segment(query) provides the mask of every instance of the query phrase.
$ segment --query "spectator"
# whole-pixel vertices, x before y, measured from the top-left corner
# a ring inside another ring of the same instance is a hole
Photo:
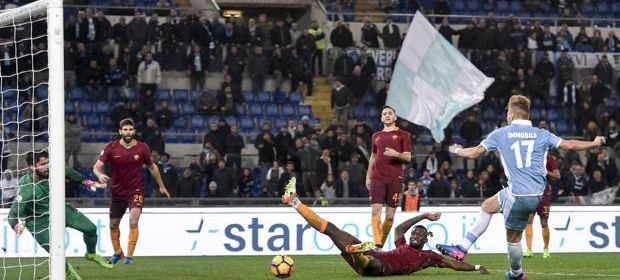
[[[253,54],[250,55],[248,59],[248,71],[252,79],[252,90],[255,92],[263,90],[266,76],[269,71],[268,58],[263,52],[262,46],[255,46]]]
[[[448,18],[443,18],[441,22],[441,25],[438,30],[441,35],[449,42],[452,44],[453,43],[452,38],[452,36],[457,34],[457,33],[450,25]]]
[[[311,196],[320,187],[319,182],[320,184],[317,174],[318,169],[317,160],[321,154],[317,150],[312,148],[308,139],[304,137],[302,138],[303,148],[293,153],[299,157],[299,159],[301,170],[301,183],[306,194],[306,196]]]
[[[140,91],[143,95],[145,92],[150,90],[152,93],[156,92],[158,85],[161,81],[161,70],[158,62],[153,59],[153,55],[149,52],[145,55],[144,60],[139,64],[138,69],[138,76],[137,80],[140,85]]]
[[[84,78],[84,82],[83,86],[85,86],[88,93],[91,99],[99,100],[104,98],[101,94],[102,90],[102,83],[101,78],[104,76],[98,64],[96,59],[90,59],[88,63],[88,67],[84,70],[83,74]]]
[[[316,45],[315,52],[312,57],[310,67],[312,71],[313,75],[317,73],[316,67],[318,62],[318,76],[324,76],[323,71],[323,53],[326,47],[325,39],[325,35],[323,31],[319,26],[317,21],[313,20],[310,28],[308,32],[313,36]]]
[[[289,30],[291,41],[289,45],[285,46],[288,49],[294,48],[298,46],[298,39],[299,39],[303,36],[304,32],[300,30],[299,26],[297,22],[292,22],[289,26]],[[312,43],[314,44],[314,42],[312,39]]]
[[[270,131],[270,123],[266,122],[262,124],[262,132],[258,133],[253,144],[258,151],[258,162],[261,169],[261,178],[266,178],[267,172],[272,165],[275,158],[274,137]]]
[[[539,49],[545,52],[550,51],[555,51],[556,49],[556,36],[550,32],[550,27],[547,25],[544,26],[542,37],[541,35],[538,43]]]
[[[476,21],[472,20],[467,23],[466,27],[457,31],[457,33],[459,36],[458,47],[464,55],[468,55],[470,50],[476,48],[476,42],[478,34],[475,28]]]
[[[304,194],[306,193],[301,191],[303,187],[301,185],[301,177],[295,168],[295,163],[292,161],[288,161],[286,164],[285,168],[285,172],[280,176],[280,181],[278,184],[278,188],[276,191],[277,194],[281,194],[284,187],[289,181],[292,177],[296,177],[296,192],[301,195],[306,195]]]
[[[337,197],[341,197],[345,199],[345,201],[350,197],[364,197],[357,193],[357,191],[354,187],[350,182],[349,178],[349,174],[347,170],[342,170],[339,174],[339,178],[335,181],[336,195]]]
[[[120,16],[117,23],[112,27],[111,35],[111,39],[113,39],[118,48],[118,50],[123,50],[124,48],[128,46],[129,42],[127,30],[126,18],[124,16]]]
[[[222,90],[218,92],[217,96],[220,112],[222,114],[228,115],[237,113],[236,109],[236,105],[238,102],[235,98],[232,91],[232,86],[228,84],[228,85],[224,86]]]
[[[591,105],[594,110],[597,110],[600,105],[609,97],[610,93],[609,88],[604,84],[600,80],[598,75],[594,74],[592,77],[592,82],[590,86],[589,96]]]
[[[148,41],[148,25],[145,20],[144,14],[140,11],[136,11],[132,20],[128,24],[126,30],[127,37],[130,41],[129,42],[132,50],[137,50],[141,49],[144,44]]]
[[[335,111],[335,115],[338,122],[343,124],[347,124],[349,119],[351,115],[351,105],[352,93],[350,89],[342,83],[341,78],[337,78],[334,83],[332,92],[331,97],[331,108]]]
[[[173,164],[169,162],[170,158],[170,154],[162,152],[157,164],[161,174],[162,180],[165,186],[169,186],[168,191],[172,197],[176,196],[179,191],[177,188],[178,187],[177,182],[177,168]],[[156,196],[163,197],[159,192],[156,192]]]
[[[604,43],[604,39],[602,37],[601,31],[598,29],[594,29],[593,34],[593,35],[591,38],[591,44],[593,48],[593,52],[602,52]]]
[[[574,41],[574,50],[577,52],[593,52],[593,47],[591,42],[591,38],[587,35],[585,27],[581,27],[579,32],[577,36],[575,37]]]
[[[422,165],[422,167],[426,170],[424,171],[428,171],[430,176],[434,176],[437,172],[439,167],[439,163],[436,157],[436,153],[434,149],[429,152]]]
[[[403,203],[403,211],[419,211],[420,201],[420,191],[418,187],[419,183],[421,186],[421,182],[417,182],[414,180],[406,181],[406,188],[403,194],[404,198]]]
[[[614,70],[609,61],[607,55],[602,55],[600,60],[594,68],[593,73],[593,74],[597,75],[600,80],[606,87],[610,87],[611,88],[612,81],[614,73]]]
[[[288,153],[293,149],[294,143],[292,136],[289,131],[288,127],[282,127],[276,136],[275,135],[274,145],[276,153],[276,157],[279,162],[286,162]]]
[[[346,27],[345,23],[341,21],[336,21],[336,28],[331,32],[330,37],[330,41],[333,47],[346,49],[353,46],[353,39],[351,31]]]
[[[607,50],[609,52],[619,52],[620,50],[620,41],[613,30],[610,30],[607,37],[604,42],[604,46],[603,48]]]
[[[227,74],[231,76],[231,82],[235,84],[242,84],[242,76],[245,69],[246,62],[244,57],[239,51],[237,47],[231,45],[229,53],[224,63],[224,69]]]
[[[428,197],[431,198],[445,198],[449,197],[450,191],[450,187],[446,180],[441,172],[437,172],[436,174],[435,172],[435,180],[432,181],[429,186],[428,193]]]
[[[165,130],[166,129],[171,128],[174,122],[175,121],[173,112],[170,109],[167,101],[163,99],[160,103],[160,108],[156,111],[154,115],[157,125],[161,128]]]
[[[248,21],[248,27],[250,34],[250,44],[256,46],[263,46],[264,42],[265,35],[261,27],[257,25],[255,19],[251,17]]]
[[[65,163],[68,167],[69,163],[71,157],[73,157],[73,168],[77,169],[81,167],[81,165],[78,159],[78,156],[81,149],[81,137],[82,127],[76,118],[76,114],[68,114],[65,124]]]
[[[316,44],[314,40],[314,37],[310,34],[309,29],[304,29],[303,35],[297,39],[295,47],[297,49],[299,56],[305,60],[308,67],[312,67],[312,57],[315,52]],[[313,72],[314,75],[314,71]]]
[[[548,54],[545,52],[543,55],[542,59],[538,61],[538,62],[535,66],[535,74],[542,78],[543,84],[543,90],[545,93],[549,93],[551,81],[554,77],[556,72],[555,67],[549,58]]]
[[[194,105],[198,113],[203,114],[209,114],[216,113],[219,109],[219,103],[218,99],[216,95],[211,93],[205,88],[202,92],[200,96],[194,101]]]
[[[311,70],[303,58],[299,57],[296,49],[292,49],[290,56],[286,63],[287,67],[287,72],[291,80],[291,91],[297,91],[300,82],[305,83],[307,88],[306,96],[309,97],[313,95],[313,75]]]
[[[349,84],[349,81],[353,75],[353,70],[355,66],[355,63],[352,58],[348,55],[346,51],[342,51],[334,63],[334,69],[333,74],[335,78],[340,78],[343,84]]]
[[[243,138],[239,133],[238,125],[234,124],[230,126],[230,134],[227,135],[226,145],[227,149],[227,153],[225,155],[226,160],[228,167],[232,168],[235,172],[239,172],[241,168],[241,152],[245,145]]]
[[[356,197],[368,197],[368,190],[366,186],[365,176],[367,171],[366,167],[359,162],[359,155],[353,153],[350,158],[351,164],[341,167],[340,170],[346,171],[348,176],[349,182],[349,186],[351,189],[349,193]]]
[[[611,158],[609,153],[606,149],[602,149],[602,151],[598,153],[592,153],[587,163],[586,173],[592,175],[596,169],[601,172],[602,178],[613,185],[616,185],[618,180],[618,169],[613,158]]]
[[[602,191],[606,189],[610,186],[609,182],[604,178],[602,172],[598,169],[594,169],[592,174],[592,178],[587,182],[587,188],[589,192],[588,196],[589,195]]]
[[[129,110],[125,107],[125,103],[123,102],[118,102],[114,108],[110,111],[110,118],[113,124],[116,125],[120,123],[120,121],[126,118],[130,118],[130,115]]]
[[[445,0],[436,0],[433,9],[433,13],[436,15],[450,15],[451,13],[451,9],[447,1]],[[436,17],[436,23],[441,23],[444,18],[440,17]]]
[[[365,167],[363,168],[367,168],[369,163],[370,152],[365,140],[362,136],[356,136],[358,137],[354,137],[355,141],[355,149],[353,155],[357,154],[359,157],[359,162]]]
[[[155,129],[153,133],[153,134],[146,138],[145,139],[145,143],[149,146],[152,151],[156,151],[160,154],[166,153],[165,152],[165,140],[161,132],[161,130],[157,129]]]
[[[421,194],[423,197],[427,197],[430,185],[434,179],[431,175],[429,170],[428,169],[424,169],[422,175],[422,176],[419,180],[422,184],[421,188],[419,189],[421,192]]]
[[[382,30],[381,37],[383,40],[383,44],[385,48],[397,49],[401,47],[402,42],[401,35],[399,29],[397,25],[393,23],[391,18],[388,18],[385,25]]]
[[[284,25],[284,21],[280,19],[276,21],[276,25],[272,28],[270,32],[271,42],[274,47],[277,45],[283,48],[285,48],[290,45],[292,41],[290,31],[289,33],[288,27]]]
[[[479,193],[477,193],[476,188],[476,182],[475,175],[473,170],[469,169],[466,174],[466,178],[462,181],[461,186],[462,193],[464,197],[475,197],[479,196]]]
[[[580,165],[576,163],[573,163],[568,176],[562,176],[562,178],[565,178],[563,186],[564,186],[568,195],[573,196],[584,196],[589,194],[588,187],[586,183],[588,180],[587,176],[584,172],[584,168]]]
[[[271,193],[275,196],[279,196],[279,183],[282,176],[285,171],[285,169],[281,166],[279,161],[274,159],[272,167],[267,171],[266,180],[263,184],[263,187],[267,187],[268,188],[270,193]]]
[[[337,167],[336,165],[337,163],[331,159],[330,155],[330,151],[327,149],[323,149],[320,156],[317,160],[317,180],[318,182],[322,182],[326,180],[328,174],[332,174],[337,172]]]
[[[211,142],[213,148],[217,151],[219,155],[225,155],[227,150],[227,136],[230,132],[229,128],[226,124],[222,125],[217,121],[212,121],[209,125],[209,132],[205,134],[203,139],[203,143],[206,143],[207,141]]]
[[[217,198],[226,197],[226,195],[222,192],[218,186],[217,182],[213,181],[210,181],[208,185],[207,194],[206,192],[206,197],[211,198]],[[233,196],[232,195],[228,196],[229,197]]]
[[[449,182],[449,193],[448,197],[452,199],[457,198],[461,198],[463,197],[462,190],[459,185],[457,179],[450,179]]]
[[[465,147],[472,147],[477,146],[480,142],[483,133],[482,128],[476,118],[475,114],[471,113],[467,115],[466,121],[462,123],[459,132],[460,136],[466,141]]]
[[[558,76],[558,83],[559,89],[563,88],[566,81],[570,80],[574,80],[575,66],[572,60],[568,55],[568,53],[565,49],[561,53],[560,58],[556,61],[556,65]]]
[[[361,32],[362,30],[361,43],[364,45],[370,48],[379,48],[379,43],[378,39],[379,35],[380,35],[376,25],[370,20],[370,17],[366,16],[365,18],[365,22],[363,26]]]
[[[226,163],[224,159],[219,159],[217,165],[217,169],[213,170],[212,180],[217,183],[217,185],[221,192],[225,197],[231,197],[238,196],[239,192],[239,188],[238,184],[237,177],[232,169],[226,167]]]
[[[255,183],[254,179],[252,175],[251,169],[247,168],[243,168],[240,173],[240,177],[238,181],[239,183],[239,197],[250,197],[250,195],[254,187]]]
[[[205,83],[207,71],[209,66],[209,57],[203,53],[199,45],[195,45],[192,47],[192,51],[187,58],[187,62],[188,68],[187,73],[190,78],[190,90],[198,89],[196,90],[202,90]]]
[[[337,196],[336,187],[336,182],[332,173],[328,173],[326,178],[323,182],[320,187],[320,191],[324,194],[325,199],[327,200],[328,204],[334,204]]]
[[[111,58],[108,63],[108,66],[105,72],[104,78],[107,89],[107,97],[108,103],[112,103],[112,99],[113,100],[120,98],[127,101],[127,98],[124,93],[124,87],[128,86],[126,74],[123,69],[119,67],[115,58]]]
[[[11,203],[15,197],[18,187],[18,178],[13,175],[13,171],[10,169],[5,169],[2,175],[2,179],[0,182],[0,189],[2,196],[1,200],[4,205]]]

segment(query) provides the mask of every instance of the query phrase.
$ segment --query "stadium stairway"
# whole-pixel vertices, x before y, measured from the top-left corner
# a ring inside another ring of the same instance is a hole
[[[355,0],[354,5],[354,9],[355,13],[383,13],[379,8],[376,0]],[[376,23],[385,21],[385,18],[381,16],[374,16],[370,18],[372,22]],[[356,16],[356,21],[360,22],[364,22],[364,16]]]
[[[331,96],[331,88],[328,83],[326,77],[314,77],[314,89],[313,96],[304,100],[305,104],[311,106],[313,115],[316,118],[320,118],[322,127],[326,127],[331,124],[331,119],[335,117],[333,110],[332,111],[330,102]]]

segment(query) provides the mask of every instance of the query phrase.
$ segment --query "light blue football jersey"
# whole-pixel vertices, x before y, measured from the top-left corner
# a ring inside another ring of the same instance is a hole
[[[487,151],[499,151],[500,157],[508,182],[509,191],[514,195],[519,196],[527,196],[542,195],[547,181],[546,159],[549,148],[559,146],[562,139],[548,131],[540,128],[532,127],[531,121],[527,120],[513,120],[510,125],[495,130],[488,135],[486,139],[480,143]]]

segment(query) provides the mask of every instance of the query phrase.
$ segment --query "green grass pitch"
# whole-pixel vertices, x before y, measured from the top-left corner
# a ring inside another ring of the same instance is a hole
[[[114,269],[106,270],[82,258],[68,258],[85,280],[121,279],[142,280],[167,279],[181,280],[208,279],[240,279],[244,280],[259,279],[278,279],[271,275],[268,266],[273,256],[227,256],[223,257],[136,257],[135,262],[132,266],[117,265]],[[583,280],[588,279],[620,279],[619,253],[583,253],[581,254],[552,254],[551,260],[542,260],[542,254],[537,254],[531,259],[524,259],[524,268],[531,279]],[[340,256],[294,256],[296,271],[290,279],[306,279],[310,280],[335,279],[360,279]],[[389,279],[439,279],[443,280],[460,279],[503,279],[503,274],[507,267],[507,258],[505,254],[472,254],[467,258],[470,263],[486,265],[491,274],[485,276],[475,272],[456,272],[449,269],[429,268],[407,276],[390,277]],[[21,279],[43,279],[47,273],[47,264],[37,270],[37,276],[33,277],[32,267],[27,267],[22,270]],[[0,272],[4,279],[20,279],[18,268],[10,268]],[[17,264],[17,259],[4,259],[4,267]],[[23,258],[21,264],[32,264],[33,258]],[[47,261],[40,258],[36,262]]]

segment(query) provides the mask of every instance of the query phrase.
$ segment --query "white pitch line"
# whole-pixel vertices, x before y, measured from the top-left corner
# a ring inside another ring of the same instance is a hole
[[[593,274],[563,273],[559,272],[553,273],[547,273],[535,272],[525,271],[526,274],[531,275],[541,275],[560,276],[564,276],[585,277],[583,276],[592,277],[613,277],[620,278],[620,274]],[[505,270],[501,270],[491,269],[488,271],[499,272],[505,272]]]

